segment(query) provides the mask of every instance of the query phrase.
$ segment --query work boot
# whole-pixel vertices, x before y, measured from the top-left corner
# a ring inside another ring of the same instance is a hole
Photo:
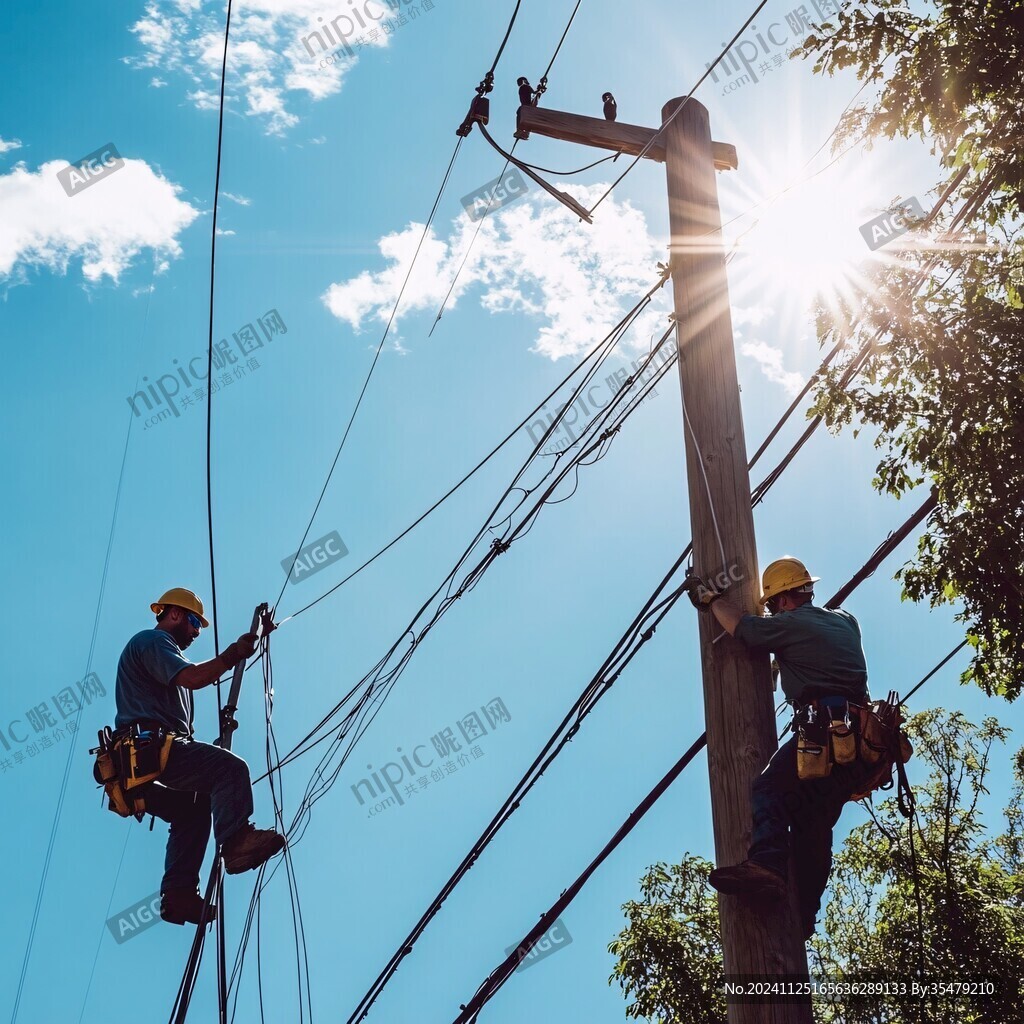
[[[235,874],[257,868],[284,848],[286,841],[284,836],[271,829],[257,831],[252,823],[247,823],[224,843],[222,851],[225,869],[228,874]]]
[[[204,900],[197,891],[187,888],[174,888],[161,893],[161,904],[160,915],[162,920],[169,923],[180,925],[188,923],[196,924],[200,922],[204,904]],[[216,918],[216,907],[211,905],[207,914],[207,923],[213,922]]]
[[[774,897],[781,897],[785,894],[787,882],[784,876],[749,859],[735,866],[715,869],[710,874],[710,882],[720,893],[727,894],[759,895]]]

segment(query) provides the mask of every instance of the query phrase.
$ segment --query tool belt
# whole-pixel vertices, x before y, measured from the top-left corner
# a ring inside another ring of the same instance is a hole
[[[166,768],[175,734],[156,722],[136,722],[126,729],[115,732],[106,727],[98,733],[99,746],[89,751],[96,756],[93,771],[96,782],[104,788],[108,801],[108,809],[123,817],[135,816],[140,822],[145,814],[145,786],[157,778]]]
[[[799,779],[814,779],[828,777],[834,764],[851,764],[858,761],[865,767],[866,773],[860,791],[850,796],[851,801],[863,799],[877,789],[891,789],[893,768],[897,769],[900,779],[900,806],[912,806],[912,797],[903,766],[912,757],[912,746],[901,728],[904,720],[897,692],[891,691],[887,699],[860,704],[840,698],[820,698],[798,707],[794,722],[797,739],[797,770]]]

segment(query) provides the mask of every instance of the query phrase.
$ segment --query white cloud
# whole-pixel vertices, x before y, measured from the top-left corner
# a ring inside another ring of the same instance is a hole
[[[805,379],[801,374],[783,369],[783,360],[784,354],[781,349],[769,345],[763,342],[742,342],[741,347],[741,353],[757,362],[766,378],[772,382],[780,384],[789,395],[796,395],[804,385]]]
[[[12,140],[5,140],[0,136],[0,155],[9,151],[18,149],[22,147],[21,141],[16,139]]]
[[[229,230],[217,228],[215,233],[219,236],[235,236],[236,232],[233,230]]]
[[[161,256],[161,268],[166,269],[167,259],[181,255],[178,235],[198,217],[200,212],[179,198],[180,188],[160,176],[142,160],[126,159],[124,166],[79,194],[68,197],[56,176],[68,163],[64,160],[49,161],[33,172],[22,162],[0,178],[0,277],[38,265],[65,274],[70,260],[81,259],[83,276],[92,283],[107,276],[115,281],[143,249],[152,249],[154,257]]]
[[[756,304],[751,306],[732,306],[731,317],[734,328],[740,328],[746,325],[759,326],[767,319],[775,315],[775,311],[770,307]]]
[[[585,224],[547,196],[537,192],[487,217],[448,303],[447,316],[469,291],[478,291],[480,304],[493,314],[519,312],[538,321],[533,350],[551,358],[578,355],[592,348],[658,279],[657,262],[666,256],[666,246],[649,234],[643,215],[627,203],[620,204],[612,197],[604,202],[593,226]],[[358,332],[370,325],[386,323],[424,227],[414,223],[381,239],[378,246],[388,265],[378,272],[365,271],[351,279],[331,285],[321,297],[328,309]],[[447,241],[430,232],[423,245],[401,303],[399,317],[417,311],[435,312],[442,302],[478,225],[463,214],[454,221]],[[651,334],[664,332],[670,296],[667,286],[639,319],[632,333],[632,348],[646,350]],[[594,202],[607,186],[598,184],[590,187],[561,186],[585,205]]]
[[[225,191],[221,191],[220,196],[225,199],[232,201],[242,206],[250,206],[252,202],[251,198]]]
[[[245,114],[261,120],[268,134],[281,135],[298,121],[298,115],[288,107],[297,99],[321,100],[338,92],[347,73],[358,61],[357,56],[341,54],[322,67],[344,33],[346,43],[362,38],[368,47],[388,47],[390,36],[379,30],[375,39],[368,33],[379,23],[356,12],[368,9],[386,18],[390,13],[383,0],[369,0],[339,15],[345,6],[337,0],[250,0],[241,11],[235,10],[231,25],[226,103],[239,95],[243,98]],[[224,31],[224,6],[197,0],[149,0],[144,15],[131,26],[142,52],[125,59],[131,66],[181,74],[190,84],[185,95],[200,110],[216,109],[219,101]],[[164,78],[154,77],[150,83],[157,87],[166,84]],[[324,28],[333,24],[333,32]]]

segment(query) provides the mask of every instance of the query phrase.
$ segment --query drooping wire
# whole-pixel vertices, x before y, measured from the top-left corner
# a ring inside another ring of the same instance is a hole
[[[427,237],[465,136],[460,135],[456,144],[410,264],[390,314],[384,331],[352,412],[324,484],[280,591],[274,604],[278,606],[300,552],[308,536],[366,391],[386,339],[389,333],[424,241]],[[516,0],[516,4],[502,40],[487,75],[478,90],[490,91],[493,77],[518,15],[522,0]]]
[[[227,62],[233,0],[228,0],[226,8],[219,101],[214,198],[211,237],[207,382],[212,385],[217,227],[219,208],[219,192],[222,161]],[[219,640],[214,547],[214,529],[212,503],[212,421],[213,389],[209,386],[207,402],[206,445],[206,479],[209,555],[211,582],[211,617],[215,655],[220,653]],[[220,1024],[227,1024],[225,953],[226,939],[226,911],[223,895],[223,874],[216,856],[213,870],[219,910],[216,920],[217,953],[218,1007]],[[222,720],[223,709],[220,676],[216,681],[218,723]],[[196,930],[205,933],[205,929],[201,926]]]
[[[222,68],[220,85],[213,208],[211,234],[209,300],[207,382],[212,385],[214,332],[217,225],[219,210],[219,195],[222,161],[226,74],[232,7],[233,0],[227,0],[222,58]],[[208,387],[206,434],[206,486],[210,573],[211,581],[211,612],[210,619],[213,629],[215,655],[220,653],[218,628],[212,497],[212,417],[213,391]],[[221,682],[219,677],[216,681],[218,709],[218,722],[222,707]]]
[[[495,538],[483,562],[471,571],[456,593],[451,592],[453,574],[448,578],[448,593],[425,626],[421,628],[395,666],[384,675],[383,667],[398,647],[397,643],[372,672],[361,681],[362,693],[355,705],[336,728],[332,743],[310,780],[291,831],[289,840],[294,844],[300,837],[295,830],[305,827],[301,819],[307,818],[314,803],[322,796],[337,777],[355,744],[373,719],[417,647],[438,620],[456,600],[474,587],[485,570],[502,551],[506,550],[511,541]],[[302,749],[296,748],[284,762],[299,756],[324,740],[333,738],[330,733],[326,733],[317,740],[313,740],[314,730]],[[347,739],[347,747],[329,776],[325,777],[326,766]],[[547,491],[538,501],[531,515],[535,515],[539,508],[550,495]],[[443,583],[420,612],[418,617],[444,587]],[[527,516],[519,530],[530,520]],[[411,627],[405,631],[405,636],[411,632]]]
[[[217,898],[218,912],[215,923],[217,938],[218,1016],[220,1024],[226,1024],[227,1000],[224,952],[226,943],[225,926],[226,910],[223,897],[223,876],[218,848],[215,855],[204,899],[204,905],[171,1013],[171,1022],[181,1024],[185,1021],[197,978],[204,948],[207,920],[212,899]],[[219,210],[219,193],[223,151],[223,136],[227,67],[233,0],[227,0],[225,18],[218,111],[218,122],[211,241],[208,334],[207,383],[213,384],[213,329],[214,325],[217,225]],[[211,616],[215,652],[220,653],[217,608],[214,530],[212,503],[212,418],[213,390],[209,386],[207,399],[206,446],[206,485],[209,555],[211,582]],[[222,720],[223,707],[220,677],[215,681],[219,724]]]
[[[101,924],[85,992],[79,1014],[78,1024],[82,1024],[97,965],[103,937],[106,932],[105,924]],[[134,823],[125,823],[125,838],[115,874],[115,879],[111,889],[103,921],[109,920],[114,897],[116,890],[116,882],[120,875],[129,843],[134,830],[132,826]]]
[[[587,164],[582,167],[569,170],[554,170],[524,161],[518,161],[519,165],[536,171],[556,176],[567,177],[582,173],[605,162],[612,161],[616,161],[622,152],[616,152]],[[514,146],[511,152],[514,152]]]
[[[463,141],[461,136],[456,144],[430,212],[392,309],[366,376],[319,495],[278,595],[274,603],[278,605],[293,571],[295,563],[307,538],[328,487],[384,346],[423,244],[429,233],[434,216],[445,190]]]
[[[752,13],[698,80],[687,95],[683,98],[670,115],[654,133],[639,153],[628,166],[589,209],[588,212],[591,216],[597,208],[649,151],[665,130],[674,120],[690,100],[696,90],[715,69],[739,37],[750,25],[766,4],[768,0],[762,0]]]
[[[728,562],[718,520],[705,465],[705,460],[688,414],[684,390],[681,386],[682,406],[685,426],[689,433],[696,454],[707,499],[709,511],[716,539],[718,543],[722,567],[726,566]]]
[[[79,704],[74,720],[75,728],[73,732],[69,730],[67,755],[42,869],[13,1006],[11,1024],[16,1024],[20,1007],[37,928],[63,808],[72,762],[76,752],[76,743],[80,730],[85,704],[84,699]],[[92,668],[106,588],[132,430],[135,415],[134,410],[130,410],[112,511],[92,630],[83,680],[87,680]],[[154,256],[152,274],[141,336],[143,340],[147,335],[156,271],[156,260]],[[85,996],[86,1001],[92,981],[99,949],[98,943]],[[118,881],[115,873],[114,886]],[[136,390],[139,383],[136,375]]]

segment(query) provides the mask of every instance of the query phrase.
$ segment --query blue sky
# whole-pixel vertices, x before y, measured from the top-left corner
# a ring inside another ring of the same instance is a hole
[[[8,587],[0,598],[8,673],[2,727],[93,671],[108,691],[84,709],[80,734],[3,760],[8,939],[0,989],[12,1004],[65,762],[74,757],[19,1021],[99,1021],[126,978],[145,978],[145,1004],[169,1010],[189,945],[187,930],[160,924],[119,946],[104,919],[154,892],[161,874],[165,830],[126,825],[102,810],[85,749],[112,715],[115,662],[127,638],[152,622],[147,605],[172,584],[210,594],[205,499],[205,400],[160,419],[133,415],[129,397],[150,383],[173,390],[178,369],[206,351],[221,10],[215,3],[150,4],[21,6],[9,13],[0,140],[0,311],[8,388],[3,408]],[[219,623],[224,644],[246,629],[255,603],[275,598],[334,456],[477,83],[489,66],[513,5],[442,0],[330,68],[308,58],[299,39],[349,5],[265,0],[237,9],[226,93],[214,329],[244,370],[214,395],[212,456]],[[673,372],[627,424],[605,459],[583,472],[573,499],[550,507],[424,642],[295,849],[317,1017],[345,1017],[529,763],[688,539],[679,389]],[[473,229],[458,200],[501,170],[501,160],[476,132],[467,140],[309,538],[339,532],[350,555],[284,591],[282,617],[327,590],[411,522],[496,444],[653,283],[668,240],[663,167],[644,161],[584,225],[536,189],[487,220],[438,329],[427,335]],[[701,87],[715,139],[737,145],[740,169],[718,177],[727,242],[744,237],[729,272],[748,448],[756,446],[820,358],[805,300],[809,286],[850,278],[870,257],[857,228],[899,198],[924,197],[938,175],[925,145],[894,143],[832,160],[823,143],[859,86],[850,76],[823,80],[770,42],[748,82],[738,71]],[[488,972],[585,865],[703,727],[695,624],[688,604],[674,611],[455,893],[369,1016],[389,1024],[451,1020]],[[274,640],[276,735],[287,750],[380,658],[461,554],[531,446],[526,431],[408,538],[349,584],[281,628]],[[563,917],[573,944],[511,980],[483,1014],[487,1021],[623,1019],[608,952],[645,866],[690,851],[712,857],[706,763],[702,755],[619,849]],[[684,93],[749,14],[751,5],[585,2],[552,72],[544,106],[599,116],[603,91],[616,93],[620,121],[656,126],[664,101]],[[832,593],[912,509],[874,493],[871,437],[814,437],[756,513],[760,559],[800,554]],[[910,686],[962,638],[951,613],[902,604],[891,573],[913,552],[912,540],[847,602],[862,624],[874,692]],[[510,714],[461,770],[372,819],[351,792],[358,780],[499,696]],[[573,5],[524,1],[491,94],[491,134],[511,144],[519,74],[537,83]],[[278,878],[264,899],[264,997],[270,1020],[296,1019],[287,891]],[[1021,711],[957,685],[962,655],[923,691],[921,702],[962,708],[976,720],[995,712],[1021,736]],[[55,180],[59,169],[112,141],[126,165],[69,198]],[[247,676],[235,748],[259,772],[264,730],[258,679]],[[578,168],[601,154],[534,136],[517,152],[544,167]],[[666,324],[667,289],[601,376],[633,359]],[[621,169],[622,161],[556,181],[592,201]],[[94,651],[89,650],[127,432],[123,485]],[[229,880],[229,937],[236,940],[254,875]],[[754,26],[792,42],[789,1],[769,4]],[[313,767],[301,759],[284,776],[286,807],[293,806]],[[199,1020],[215,1006],[210,958],[192,1006]],[[244,980],[238,1019],[255,1020],[254,953]],[[987,808],[995,814],[1008,790],[1008,758],[1000,760]],[[214,698],[199,695],[198,733],[215,734]],[[241,360],[234,337],[250,324],[262,346]],[[800,428],[793,423],[763,465],[767,470]],[[269,825],[269,794],[257,789],[257,821]],[[274,310],[283,331],[261,333],[259,321]],[[212,656],[207,634],[189,654]]]

